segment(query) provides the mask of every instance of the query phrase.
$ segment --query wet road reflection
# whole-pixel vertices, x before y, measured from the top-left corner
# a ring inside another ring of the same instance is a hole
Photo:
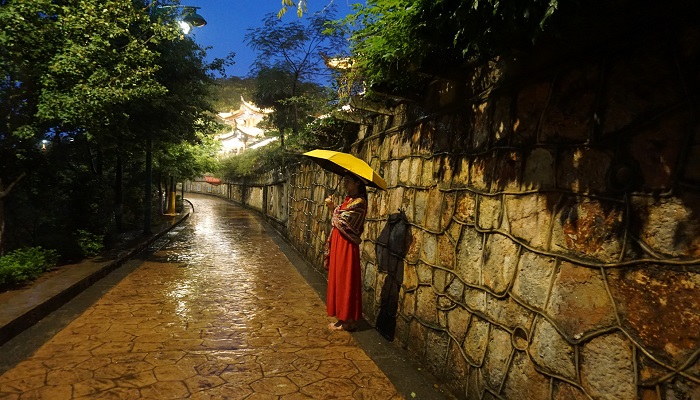
[[[69,399],[79,398],[150,399],[182,398],[233,399],[351,398],[362,399],[397,399],[401,397],[386,377],[347,332],[329,332],[325,327],[330,321],[321,300],[286,258],[255,216],[246,210],[214,197],[188,195],[197,210],[187,223],[171,234],[171,241],[37,351],[34,355],[0,376],[0,398],[14,399],[25,398]]]

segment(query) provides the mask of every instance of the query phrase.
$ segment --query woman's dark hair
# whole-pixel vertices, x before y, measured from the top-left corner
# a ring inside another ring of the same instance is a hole
[[[365,197],[367,197],[367,192],[366,185],[363,179],[354,174],[350,173],[346,173],[344,177],[350,177],[353,181],[358,183],[358,188],[359,194]]]

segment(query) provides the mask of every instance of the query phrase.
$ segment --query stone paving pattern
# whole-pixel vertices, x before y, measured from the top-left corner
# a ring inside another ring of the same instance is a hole
[[[398,399],[402,398],[384,374],[347,332],[330,332],[326,325],[333,320],[326,316],[323,303],[253,217],[246,211],[219,200],[197,199],[192,220],[178,236],[31,356],[0,377],[0,399],[178,399],[182,398],[205,399]]]

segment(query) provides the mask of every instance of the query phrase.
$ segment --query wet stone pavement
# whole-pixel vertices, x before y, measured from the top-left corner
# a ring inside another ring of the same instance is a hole
[[[259,221],[250,212],[216,198],[192,196],[195,211],[180,233],[27,358],[0,376],[0,399],[176,399],[183,398],[206,399],[397,399],[404,398],[348,332],[330,332],[326,326],[334,320],[326,316],[324,303],[290,262]]]

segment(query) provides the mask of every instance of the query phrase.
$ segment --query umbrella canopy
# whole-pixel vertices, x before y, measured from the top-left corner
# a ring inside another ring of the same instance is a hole
[[[366,162],[347,153],[317,149],[302,154],[309,157],[315,162],[323,168],[336,174],[343,175],[349,172],[355,174],[361,178],[369,185],[380,189],[387,190],[387,185],[383,178],[372,169]]]

